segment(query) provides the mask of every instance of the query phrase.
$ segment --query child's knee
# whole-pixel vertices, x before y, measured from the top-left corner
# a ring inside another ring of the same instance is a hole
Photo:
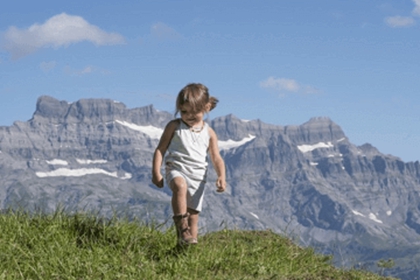
[[[170,187],[173,192],[186,191],[187,187],[185,180],[181,177],[176,177],[172,179],[170,183]]]

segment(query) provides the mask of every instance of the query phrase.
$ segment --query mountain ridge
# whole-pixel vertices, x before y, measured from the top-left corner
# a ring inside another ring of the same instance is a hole
[[[208,121],[218,135],[222,155],[226,163],[228,189],[225,194],[217,194],[214,185],[216,177],[214,170],[210,168],[205,202],[200,221],[200,231],[205,232],[220,229],[221,225],[246,229],[271,229],[279,233],[292,231],[301,244],[313,246],[322,252],[334,254],[337,265],[354,266],[360,263],[372,269],[380,258],[395,258],[396,268],[388,273],[407,279],[420,271],[415,261],[420,255],[414,248],[420,249],[418,241],[420,230],[420,162],[404,162],[397,157],[383,154],[370,144],[358,146],[351,143],[340,126],[327,117],[315,117],[300,125],[279,126],[265,123],[259,120],[242,120],[231,114]],[[12,126],[0,127],[0,174],[4,180],[0,183],[0,208],[42,209],[51,212],[61,204],[68,212],[80,209],[95,210],[104,215],[111,215],[117,212],[126,215],[164,222],[171,216],[169,188],[158,189],[151,184],[151,160],[161,132],[168,121],[174,118],[173,114],[156,110],[153,105],[130,109],[123,104],[110,99],[84,99],[71,103],[42,95],[38,100],[33,118],[25,122],[15,122]]]

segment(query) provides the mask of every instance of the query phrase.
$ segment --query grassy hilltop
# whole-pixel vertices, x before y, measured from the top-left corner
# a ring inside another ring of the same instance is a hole
[[[330,257],[315,254],[313,250],[299,247],[287,238],[269,231],[255,231],[223,230],[200,236],[198,245],[185,248],[176,247],[174,227],[164,232],[154,225],[142,225],[138,222],[121,219],[102,220],[92,215],[78,213],[70,215],[58,211],[54,214],[42,215],[33,215],[23,212],[11,212],[0,214],[0,279],[285,279],[389,279],[365,271],[337,269],[330,265]]]

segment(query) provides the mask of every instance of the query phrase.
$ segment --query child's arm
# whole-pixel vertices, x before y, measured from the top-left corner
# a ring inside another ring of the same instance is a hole
[[[210,138],[209,148],[209,152],[213,165],[218,176],[218,178],[216,184],[217,188],[217,192],[224,192],[226,188],[226,183],[225,166],[224,161],[220,154],[218,144],[218,139],[216,134],[212,128],[209,128]]]
[[[152,181],[157,187],[162,188],[163,186],[163,178],[161,174],[161,168],[164,156],[172,138],[174,132],[178,125],[178,120],[173,120],[167,124],[163,133],[161,137],[158,145],[154,153],[153,159],[152,174]]]

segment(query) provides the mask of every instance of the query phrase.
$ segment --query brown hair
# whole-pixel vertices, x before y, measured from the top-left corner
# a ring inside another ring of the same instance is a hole
[[[177,115],[181,109],[181,106],[188,102],[194,112],[206,112],[210,111],[215,108],[218,102],[218,99],[209,95],[209,91],[207,87],[202,84],[198,83],[192,83],[185,86],[179,93],[176,100],[176,108],[175,115]]]

